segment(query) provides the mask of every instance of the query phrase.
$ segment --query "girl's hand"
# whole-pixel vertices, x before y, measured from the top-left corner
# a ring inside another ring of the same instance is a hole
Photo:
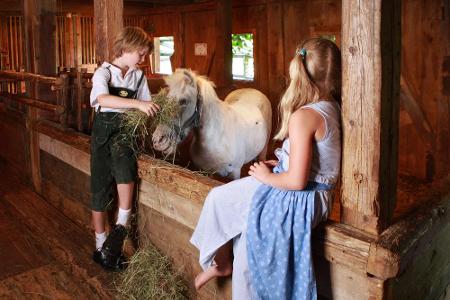
[[[157,104],[151,101],[142,101],[138,100],[139,102],[138,106],[137,108],[148,115],[154,117],[159,110],[160,110],[160,106]]]
[[[266,166],[274,168],[272,167],[274,167],[278,164],[278,160],[267,160],[265,161],[264,162],[264,163]]]
[[[263,183],[267,183],[267,179],[270,175],[272,173],[268,166],[264,163],[266,162],[255,162],[254,164],[250,166],[249,175],[250,175],[254,177],[258,180]]]

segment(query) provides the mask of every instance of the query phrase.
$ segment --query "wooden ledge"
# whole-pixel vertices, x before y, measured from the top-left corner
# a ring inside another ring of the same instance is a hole
[[[36,126],[36,130],[41,133],[66,144],[72,146],[77,149],[89,154],[90,152],[90,136],[76,131],[70,128],[64,128],[60,125],[56,123],[46,120],[42,120],[37,122]]]
[[[319,226],[315,231],[313,238],[313,245],[314,253],[325,258],[329,262],[347,266],[364,274],[369,274],[381,279],[386,279],[396,277],[406,269],[416,255],[420,255],[428,246],[433,237],[449,224],[450,216],[450,194],[433,202],[427,201],[428,207],[417,209],[415,213],[403,219],[392,225],[378,237],[369,234],[347,225],[329,221]],[[141,203],[193,230],[200,214],[204,200],[211,189],[223,183],[188,170],[151,157],[143,154],[138,160],[140,183],[138,199]],[[56,124],[47,121],[38,123],[37,129],[41,134],[40,148],[89,175],[89,148],[90,140],[89,136],[74,131],[61,128]]]
[[[138,161],[139,176],[140,178],[156,185],[160,188],[167,190],[197,203],[203,204],[204,201],[211,188],[221,185],[222,183],[218,181],[196,173],[192,171],[146,155],[141,155]]]
[[[377,241],[371,244],[366,272],[382,279],[394,278],[400,274],[413,262],[415,258],[428,248],[435,235],[449,225],[450,221],[450,192],[443,197],[427,202],[427,204],[419,208],[412,214],[404,218],[391,226],[381,234]]]

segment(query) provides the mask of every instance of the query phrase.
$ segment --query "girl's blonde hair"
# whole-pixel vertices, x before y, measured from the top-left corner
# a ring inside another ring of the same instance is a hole
[[[114,58],[120,57],[124,52],[128,52],[139,51],[148,48],[150,53],[154,52],[153,51],[153,42],[151,38],[142,28],[136,27],[128,26],[130,27],[124,27],[120,33],[116,37],[113,47],[113,52]]]
[[[297,47],[295,56],[292,60],[289,67],[290,83],[279,104],[279,108],[281,117],[280,128],[274,139],[281,140],[285,139],[288,135],[288,130],[289,120],[292,113],[304,105],[316,102],[320,100],[341,102],[341,58],[340,51],[336,45],[331,41],[323,38],[314,38],[304,42]]]

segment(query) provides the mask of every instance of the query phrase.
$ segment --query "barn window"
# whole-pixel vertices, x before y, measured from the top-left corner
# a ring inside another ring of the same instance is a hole
[[[154,37],[154,52],[151,56],[152,73],[163,74],[172,74],[172,67],[170,58],[174,53],[174,36],[164,36],[162,37]]]
[[[253,33],[243,33],[241,34],[232,34],[232,71],[233,79],[238,80],[250,80],[250,81],[254,79],[254,56],[253,52],[254,44],[254,37]]]

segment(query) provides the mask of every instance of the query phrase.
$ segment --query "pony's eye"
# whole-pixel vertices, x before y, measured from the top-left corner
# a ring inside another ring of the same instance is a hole
[[[187,100],[185,99],[180,99],[179,102],[179,104],[183,106],[187,104]]]

